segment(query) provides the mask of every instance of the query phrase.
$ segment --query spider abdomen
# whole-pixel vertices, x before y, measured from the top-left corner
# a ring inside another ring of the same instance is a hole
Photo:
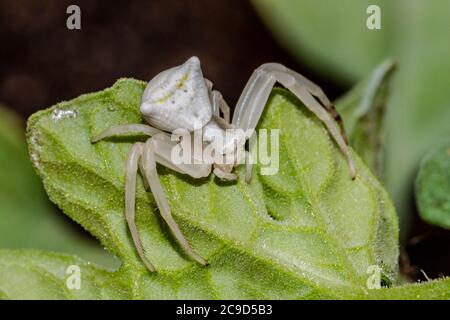
[[[177,67],[166,70],[159,74],[150,81],[145,90],[143,96],[140,109],[143,116],[149,124],[162,130],[172,132],[176,129],[181,128],[191,131],[201,128],[209,122],[212,116],[212,110],[207,87],[201,71],[200,63],[198,57],[192,57],[183,64]]]

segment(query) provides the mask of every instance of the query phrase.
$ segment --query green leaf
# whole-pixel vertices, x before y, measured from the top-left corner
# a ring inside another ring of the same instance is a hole
[[[395,67],[395,63],[391,60],[387,60],[376,68],[368,78],[335,102],[336,107],[343,119],[350,144],[357,152],[365,162],[376,174],[380,179],[383,175],[383,154],[385,138],[383,127],[386,103],[388,95],[389,83]]]
[[[2,248],[30,248],[75,253],[93,261],[108,265],[116,265],[114,257],[107,253],[98,244],[87,239],[64,220],[62,216],[58,215],[49,202],[41,183],[30,162],[25,139],[24,124],[18,116],[7,108],[0,106],[0,244]]]
[[[450,229],[450,143],[443,146],[432,151],[423,159],[416,181],[416,193],[417,203],[420,215],[424,220],[431,224]]]
[[[67,255],[52,253],[46,253],[28,250],[0,250],[0,299],[7,299],[121,299],[125,299],[130,297],[128,285],[124,284],[119,277],[106,270],[99,268],[74,257]],[[80,290],[74,289],[66,284],[71,274],[67,272],[70,266],[78,266],[80,269]]]
[[[280,172],[272,176],[261,176],[257,165],[251,184],[243,182],[243,168],[237,170],[240,177],[238,183],[224,184],[213,177],[197,180],[175,173],[161,166],[158,169],[176,220],[195,249],[211,263],[208,267],[201,267],[187,258],[174,241],[158,214],[153,197],[146,193],[140,179],[137,194],[137,224],[147,256],[160,272],[151,275],[144,267],[136,253],[124,219],[124,162],[131,145],[143,137],[114,138],[92,145],[89,139],[111,125],[143,122],[138,107],[146,83],[123,78],[111,88],[62,103],[33,115],[28,121],[28,140],[32,159],[52,200],[68,215],[99,239],[103,245],[120,258],[124,265],[112,274],[110,287],[118,279],[127,283],[131,298],[351,298],[364,292],[367,266],[379,265],[387,281],[394,285],[398,280],[398,227],[395,212],[388,196],[380,184],[355,154],[359,177],[352,182],[346,161],[319,120],[307,111],[293,95],[281,89],[273,90],[259,128],[280,129]]]
[[[22,125],[21,120],[17,115],[7,108],[0,103],[0,136],[2,139],[2,147],[7,144],[14,146],[18,149],[23,148],[24,142],[22,135],[23,135]]]
[[[0,278],[0,299],[125,299],[138,298],[133,293],[129,284],[127,284],[128,279],[118,272],[113,273],[90,264],[71,256],[60,254],[48,253],[26,250],[18,250],[12,251],[0,250],[0,274],[9,276]],[[413,284],[408,284],[391,288],[382,288],[378,290],[366,290],[359,296],[354,297],[358,299],[403,300],[450,300],[450,277],[437,280]],[[71,275],[66,272],[70,266],[80,266],[80,290],[70,290],[66,283]],[[160,290],[160,298],[167,298],[164,288],[154,286],[154,290]],[[150,284],[155,286],[155,281]]]
[[[420,283],[408,284],[388,289],[382,288],[379,290],[370,290],[366,295],[360,298],[370,299],[391,300],[450,300],[450,278],[446,278],[443,278]]]
[[[417,0],[342,0],[338,1],[320,0],[252,0],[267,24],[284,45],[292,51],[297,57],[329,78],[334,78],[339,84],[353,82],[363,77],[387,57],[393,57],[399,65],[386,122],[386,129],[389,135],[386,141],[386,163],[384,176],[387,188],[392,195],[401,219],[402,233],[407,232],[411,210],[411,183],[421,160],[427,151],[445,141],[450,134],[450,99],[448,89],[445,84],[450,83],[450,59],[442,58],[450,56],[450,44],[448,40],[450,1],[446,0],[425,1]],[[379,5],[381,12],[381,30],[370,30],[366,27],[367,9],[370,4]]]

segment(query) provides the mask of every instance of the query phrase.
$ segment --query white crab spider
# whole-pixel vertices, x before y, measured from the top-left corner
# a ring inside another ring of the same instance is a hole
[[[120,125],[109,128],[92,139],[93,143],[105,138],[115,135],[134,133],[143,133],[151,137],[144,143],[135,143],[129,152],[126,163],[125,215],[135,246],[140,257],[150,271],[156,270],[152,263],[146,258],[135,222],[135,195],[137,170],[141,172],[147,187],[151,190],[161,214],[186,254],[201,264],[206,265],[207,261],[194,251],[184,236],[172,216],[167,198],[159,180],[156,169],[157,162],[171,169],[195,178],[205,177],[213,173],[221,179],[230,180],[238,179],[232,171],[239,163],[237,158],[234,164],[198,163],[191,162],[178,164],[171,160],[171,151],[178,143],[171,140],[170,133],[177,129],[182,128],[190,132],[200,129],[193,124],[198,124],[202,128],[204,144],[211,143],[218,134],[223,134],[225,128],[255,129],[273,87],[277,81],[296,95],[325,125],[348,161],[352,178],[356,176],[355,168],[340,119],[332,104],[319,87],[301,75],[278,63],[266,63],[256,69],[248,81],[238,101],[230,124],[230,109],[218,91],[212,89],[212,83],[202,76],[199,58],[191,57],[184,64],[164,71],[155,76],[148,84],[143,94],[140,110],[144,118],[149,125],[137,124]],[[216,150],[222,154],[236,152],[236,144],[243,145],[247,140],[237,133],[222,150]],[[251,177],[251,166],[247,165],[246,181]],[[334,120],[338,121],[339,127]]]

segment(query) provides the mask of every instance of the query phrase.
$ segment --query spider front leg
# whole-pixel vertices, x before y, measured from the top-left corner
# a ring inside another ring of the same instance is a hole
[[[202,265],[208,265],[207,261],[194,251],[182,233],[178,225],[172,216],[168,201],[159,179],[156,168],[156,160],[158,156],[158,162],[167,163],[170,159],[170,155],[167,151],[171,152],[173,145],[164,140],[165,136],[160,140],[153,138],[149,139],[145,144],[143,151],[143,167],[145,179],[146,179],[160,211],[161,216],[165,221],[173,234],[187,255]],[[208,167],[199,167],[197,174],[200,175],[207,175]],[[179,172],[186,173],[184,164],[178,166],[172,163],[170,167],[177,167]],[[209,172],[211,170],[209,166]],[[196,168],[190,168],[194,170]]]
[[[128,154],[126,162],[125,207],[125,215],[130,232],[135,246],[139,256],[147,268],[152,272],[156,271],[154,265],[146,258],[144,249],[137,228],[135,220],[135,210],[136,180],[138,169],[144,177],[144,185],[146,189],[151,191],[154,197],[163,218],[187,255],[203,265],[207,265],[207,261],[195,252],[184,237],[178,225],[172,216],[168,202],[159,180],[156,169],[156,161],[173,170],[197,178],[208,176],[211,171],[211,165],[203,164],[174,164],[171,158],[172,149],[176,146],[176,142],[172,141],[169,135],[147,125],[121,125],[109,128],[104,131],[92,139],[93,143],[108,137],[122,134],[141,133],[154,136],[145,143],[138,143],[134,144]]]
[[[350,170],[352,179],[356,178],[356,171],[352,156],[347,143],[345,135],[338,127],[333,118],[339,120],[340,118],[335,116],[336,111],[323,92],[318,86],[297,73],[279,64],[270,63],[261,66],[254,72],[248,81],[238,101],[232,120],[232,124],[245,130],[255,128],[260,118],[271,91],[276,82],[280,83],[295,94],[311,112],[312,112],[323,122],[341,150],[346,157]],[[311,94],[318,96],[318,98],[325,106],[321,105]]]
[[[119,125],[110,127],[91,139],[91,143],[95,143],[101,140],[109,137],[114,136],[125,134],[143,134],[151,136],[161,133],[161,131],[155,128],[148,125],[140,124],[129,124],[127,125]]]
[[[153,195],[162,217],[177,240],[187,255],[202,265],[208,265],[207,261],[194,251],[183,235],[172,215],[166,195],[161,185],[156,168],[156,161],[167,167],[178,172],[197,178],[208,176],[211,171],[211,165],[205,165],[199,164],[195,165],[182,163],[178,164],[173,163],[171,159],[172,150],[177,144],[166,134],[162,133],[156,135],[148,140],[145,144],[141,143],[136,143],[129,153],[127,160],[125,195],[125,215],[133,240],[135,246],[139,256],[150,271],[155,271],[155,267],[145,256],[144,250],[136,227],[135,216],[136,178],[138,168],[144,177],[145,185],[149,188]]]
[[[139,162],[143,152],[143,142],[134,144],[129,153],[126,162],[126,174],[125,197],[125,215],[130,232],[135,246],[139,256],[146,266],[151,272],[155,272],[156,270],[153,264],[146,258],[144,250],[140,238],[135,221],[135,205],[136,183],[136,179],[138,167]]]
[[[328,98],[320,87],[302,75],[288,68],[283,65],[276,63],[270,63],[265,65],[266,66],[280,72],[284,72],[289,74],[295,78],[298,83],[303,85],[307,89],[309,93],[318,98],[318,99],[329,113],[330,113],[338,124],[340,128],[341,134],[348,145],[348,140],[346,134],[343,122],[341,117],[335,108],[335,107]]]

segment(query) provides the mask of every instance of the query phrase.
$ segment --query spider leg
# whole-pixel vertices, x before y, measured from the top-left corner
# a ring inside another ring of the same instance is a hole
[[[284,66],[284,65],[277,63],[269,63],[265,66],[275,71],[284,72],[289,74],[293,76],[299,84],[303,85],[312,95],[318,98],[318,99],[325,108],[333,117],[338,124],[342,135],[346,143],[348,144],[348,141],[342,119],[335,107],[325,94],[321,88],[316,84],[297,72]]]
[[[168,201],[159,179],[156,168],[157,153],[165,160],[167,155],[166,149],[161,148],[161,142],[159,147],[155,138],[150,138],[145,144],[143,148],[143,168],[146,180],[147,180],[153,195],[159,208],[161,216],[165,221],[173,234],[187,255],[202,265],[208,265],[207,261],[194,251],[182,233],[178,225],[172,216]],[[181,171],[181,168],[177,168]]]
[[[212,107],[213,111],[213,115],[220,118],[220,112],[222,112],[223,116],[221,119],[225,120],[226,123],[230,124],[230,108],[219,91],[211,89],[213,88],[213,83],[209,80],[206,78],[204,78],[206,84],[208,89]]]
[[[255,70],[246,85],[238,101],[232,121],[232,124],[244,129],[254,129],[258,123],[269,96],[272,88],[277,81],[291,91],[303,102],[305,106],[319,118],[323,122],[341,150],[346,157],[348,162],[352,178],[356,178],[356,171],[353,160],[344,135],[333,120],[333,116],[328,112],[327,108],[323,106],[312,96],[310,91],[314,90],[320,101],[324,101],[326,104],[331,105],[325,95],[320,93],[317,88],[312,86],[310,81],[303,77],[298,74],[293,74],[287,70],[281,70],[283,66],[276,64],[265,64]]]
[[[201,163],[195,163],[193,158],[190,159],[190,163],[175,163],[172,159],[172,153],[174,148],[177,144],[177,142],[172,140],[168,135],[164,134],[157,134],[151,138],[152,143],[154,147],[156,162],[170,169],[183,174],[186,174],[194,178],[201,178],[209,176],[211,172],[211,164]]]
[[[216,116],[220,117],[220,111],[222,112],[223,116],[222,118],[228,123],[230,123],[230,108],[229,106],[224,99],[222,95],[219,91],[215,90],[212,90],[212,100],[213,112]]]
[[[129,229],[134,243],[139,256],[146,266],[151,272],[155,272],[156,270],[153,264],[146,258],[142,244],[139,235],[135,221],[135,206],[136,184],[136,179],[138,167],[138,163],[142,155],[143,149],[143,143],[135,143],[131,149],[128,155],[126,163],[126,174],[125,197],[125,214]]]
[[[276,82],[275,78],[262,71],[262,67],[255,70],[249,79],[236,105],[232,119],[232,124],[245,130],[255,129],[273,87]]]
[[[138,133],[142,133],[146,135],[151,136],[163,132],[159,130],[148,125],[140,124],[130,124],[126,125],[119,125],[108,128],[96,136],[91,139],[91,143],[95,143],[103,139],[113,136],[124,134]]]
[[[253,163],[251,163],[249,158],[250,156],[250,152],[246,151],[245,153],[246,159],[246,170],[245,179],[246,183],[250,183],[252,178],[253,168]]]
[[[198,164],[194,165],[181,163],[177,164],[171,162],[171,155],[172,149],[177,143],[170,140],[169,136],[165,134],[158,134],[144,143],[135,143],[128,154],[126,165],[125,208],[125,215],[132,238],[139,256],[150,271],[156,271],[155,267],[146,257],[139,235],[135,221],[135,209],[136,179],[138,168],[144,177],[144,184],[152,191],[163,218],[187,254],[202,265],[206,265],[207,261],[197,254],[191,247],[185,238],[171,214],[169,205],[164,191],[159,180],[156,169],[156,161],[178,172],[192,176],[196,178],[208,176],[211,171],[211,165],[205,164]]]
[[[142,176],[143,177],[144,177],[143,181],[145,190],[148,191],[150,191],[150,187],[147,180],[145,178],[144,166],[143,161],[143,157],[140,157],[138,164],[139,171]]]
[[[226,181],[232,181],[237,180],[237,178],[236,174],[223,171],[223,170],[217,167],[215,169],[214,167],[213,173],[220,179]]]
[[[236,128],[230,124],[230,108],[226,102],[223,98],[220,92],[216,90],[210,91],[210,96],[213,113],[213,118],[219,126],[225,129],[231,129]],[[222,111],[223,117],[221,117],[220,113]]]
[[[230,123],[230,108],[219,91],[213,89],[211,92],[212,99],[211,97],[212,102],[213,112],[216,122],[224,128],[227,129],[234,129],[237,127]],[[249,163],[248,159],[249,155],[246,150],[246,171],[245,180],[248,184],[251,181],[253,164]],[[220,169],[216,168],[214,171],[215,175],[219,177],[223,180],[235,180],[236,176],[233,174],[226,174]],[[223,119],[220,115],[220,111],[223,113]]]

